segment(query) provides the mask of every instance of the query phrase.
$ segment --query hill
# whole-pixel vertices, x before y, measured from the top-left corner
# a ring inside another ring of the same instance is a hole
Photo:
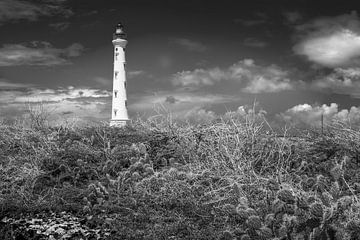
[[[104,126],[80,127],[42,127],[32,128],[16,125],[0,125],[0,239],[274,239],[360,239],[359,183],[360,133],[343,125],[336,125],[324,134],[314,133],[290,138],[277,136],[271,133],[265,133],[262,122],[246,119],[234,119],[213,124],[193,125],[179,125],[167,122],[137,122],[125,128],[112,128]]]

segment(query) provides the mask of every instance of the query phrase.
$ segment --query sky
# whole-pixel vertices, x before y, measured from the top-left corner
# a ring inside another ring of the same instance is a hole
[[[92,0],[0,0],[0,120],[13,120],[27,113],[29,105],[41,103],[52,113],[56,120],[77,119],[85,121],[109,121],[111,114],[111,104],[113,65],[113,52],[112,37],[117,23],[122,22],[129,41],[126,50],[128,108],[130,117],[147,117],[161,113],[171,113],[174,118],[185,119],[214,119],[223,114],[231,112],[243,114],[256,103],[257,108],[264,110],[269,121],[280,123],[318,125],[323,114],[325,121],[342,120],[354,125],[360,123],[360,14],[360,1],[291,0],[244,0],[240,1],[226,0],[221,1],[201,0],[184,1],[176,0]]]

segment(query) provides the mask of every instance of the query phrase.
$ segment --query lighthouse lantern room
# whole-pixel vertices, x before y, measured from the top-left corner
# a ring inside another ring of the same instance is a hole
[[[114,46],[114,63],[113,72],[114,70],[113,79],[112,106],[112,111],[110,125],[111,126],[121,127],[126,125],[129,120],[127,108],[126,80],[126,69],[125,52],[125,48],[127,44],[126,36],[123,25],[120,23],[116,26],[116,30],[113,36],[112,42]]]

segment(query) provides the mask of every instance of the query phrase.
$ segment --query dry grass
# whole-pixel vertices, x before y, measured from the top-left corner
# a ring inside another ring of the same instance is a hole
[[[159,116],[145,121],[137,120],[125,129],[110,128],[105,125],[79,128],[72,125],[53,128],[39,124],[34,127],[0,125],[0,214],[1,224],[0,239],[49,239],[49,235],[56,239],[99,239],[103,238],[118,239],[359,239],[360,229],[359,180],[360,132],[338,123],[330,126],[324,135],[289,137],[279,137],[271,130],[261,114],[250,113],[244,116],[228,116],[214,122],[198,125],[175,122],[168,116]]]

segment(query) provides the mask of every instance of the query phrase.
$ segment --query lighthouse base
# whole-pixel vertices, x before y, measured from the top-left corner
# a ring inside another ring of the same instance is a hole
[[[128,124],[126,123],[130,120],[110,120],[110,127],[124,127]]]

